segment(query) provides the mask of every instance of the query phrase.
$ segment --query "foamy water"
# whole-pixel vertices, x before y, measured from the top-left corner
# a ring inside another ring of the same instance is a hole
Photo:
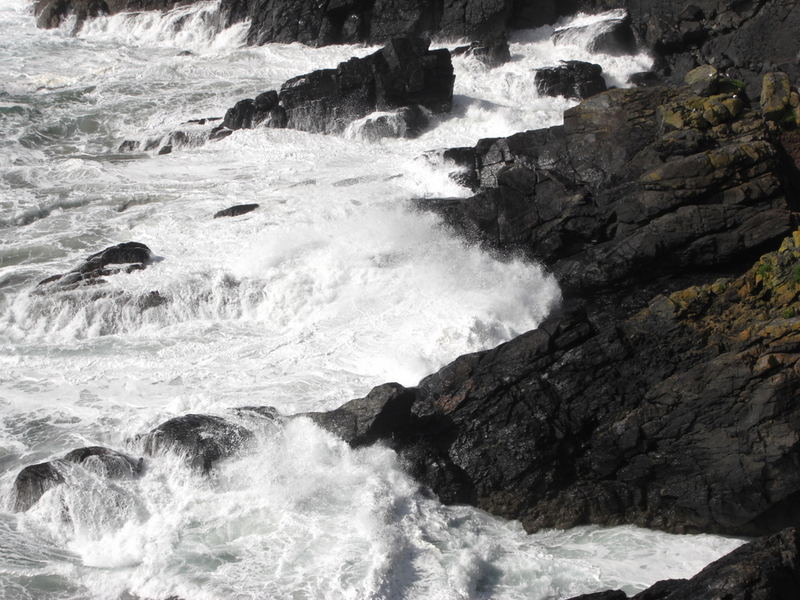
[[[176,593],[186,600],[265,598],[560,598],[610,587],[638,590],[661,578],[688,576],[741,542],[712,536],[675,536],[634,528],[585,528],[527,536],[520,527],[467,507],[443,507],[404,474],[393,452],[379,447],[355,451],[303,419],[259,428],[255,442],[238,457],[220,462],[212,477],[199,476],[170,454],[151,459],[142,479],[110,483],[77,466],[27,514],[10,513],[11,485],[20,468],[92,443],[141,453],[132,438],[170,417],[194,411],[221,414],[238,405],[273,405],[285,414],[332,408],[387,380],[412,384],[461,354],[492,347],[536,326],[560,300],[557,285],[540,267],[513,256],[498,261],[448,233],[435,216],[412,211],[409,200],[420,196],[468,195],[448,178],[449,167],[420,158],[422,152],[557,123],[572,101],[537,97],[532,70],[566,58],[601,62],[611,86],[650,66],[649,57],[590,56],[581,40],[554,47],[548,27],[512,37],[512,62],[490,71],[470,58],[456,58],[455,110],[417,140],[367,141],[281,130],[255,129],[163,156],[117,153],[122,140],[158,137],[194,117],[220,116],[236,101],[279,86],[287,78],[376,50],[365,47],[243,46],[245,24],[216,32],[213,3],[157,14],[121,15],[90,21],[74,36],[71,23],[56,31],[37,30],[26,4],[12,0],[0,6],[0,81],[0,507],[0,599],[161,599]],[[110,277],[103,287],[43,295],[33,293],[38,280],[73,268],[91,253],[128,239],[146,243],[160,259],[144,271]],[[218,209],[255,201],[258,211],[233,219],[212,219]],[[168,302],[142,311],[139,301],[155,290]],[[602,23],[606,17],[582,17],[586,23]]]

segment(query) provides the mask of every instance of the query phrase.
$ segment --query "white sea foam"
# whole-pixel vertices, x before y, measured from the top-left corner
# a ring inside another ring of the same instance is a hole
[[[585,528],[527,536],[518,524],[499,520],[467,507],[445,507],[426,495],[403,473],[393,452],[380,447],[354,450],[302,419],[261,431],[254,445],[222,463],[209,479],[192,472],[170,452],[150,459],[141,480],[109,482],[77,466],[67,470],[67,484],[51,490],[24,516],[9,513],[12,483],[19,468],[93,443],[142,452],[131,439],[171,416],[193,412],[226,413],[231,406],[270,404],[287,414],[333,407],[387,380],[411,384],[460,354],[491,347],[537,325],[558,300],[558,288],[540,267],[514,256],[497,259],[451,235],[433,215],[412,210],[412,197],[468,195],[448,177],[448,167],[418,158],[427,149],[473,144],[481,137],[558,124],[570,100],[538,97],[532,70],[570,57],[601,62],[611,85],[649,66],[649,57],[590,56],[580,44],[553,46],[550,27],[513,36],[511,62],[491,71],[470,57],[456,57],[455,111],[418,139],[369,141],[274,130],[239,131],[224,140],[159,156],[117,154],[121,141],[163,135],[195,117],[221,116],[235,101],[278,86],[289,77],[376,50],[366,47],[242,46],[245,23],[220,32],[212,2],[165,13],[122,14],[90,21],[80,29],[36,30],[24,0],[11,0],[0,7],[0,73],[4,87],[0,106],[0,479],[0,598],[39,600],[183,597],[204,600],[224,598],[553,598],[618,586],[633,592],[661,578],[688,576],[741,542],[710,536],[674,536],[633,528]],[[92,252],[127,239],[147,243],[160,259],[144,271],[107,277],[107,284],[82,291],[37,294],[36,281],[71,269]],[[217,210],[252,201],[261,208],[235,219],[212,219]],[[167,302],[142,311],[140,302],[155,290]],[[601,23],[612,15],[574,19],[571,24]]]

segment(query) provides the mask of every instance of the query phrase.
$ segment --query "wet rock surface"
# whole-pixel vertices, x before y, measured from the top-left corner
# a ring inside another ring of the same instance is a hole
[[[794,401],[800,390],[800,236],[786,240],[779,251],[767,254],[743,276],[656,297],[643,309],[622,321],[576,309],[551,317],[542,326],[492,350],[464,356],[420,382],[407,414],[405,400],[391,420],[398,428],[380,434],[408,460],[410,471],[444,500],[467,501],[497,515],[521,520],[528,530],[593,523],[612,524],[631,523],[670,531],[757,535],[776,531],[797,522],[800,477],[795,466],[800,459],[800,409]],[[344,408],[317,419],[334,421],[352,442],[355,421]]]
[[[363,58],[353,58],[338,65],[336,69],[321,70],[293,78],[284,83],[279,93],[274,91],[265,92],[253,99],[242,100],[227,112],[222,125],[213,131],[217,134],[226,129],[233,130],[258,126],[295,129],[317,133],[341,133],[352,122],[377,111],[405,110],[403,117],[409,126],[402,131],[410,136],[418,135],[428,121],[420,116],[421,107],[433,113],[448,112],[451,108],[454,76],[449,52],[445,49],[428,51],[429,41],[417,38],[397,38],[388,43],[382,50]]]
[[[787,163],[775,136],[757,110],[748,108],[737,89],[708,97],[695,95],[688,88],[659,87],[607,91],[565,112],[563,126],[521,133],[505,138],[481,140],[472,151],[475,160],[462,177],[479,182],[479,193],[470,198],[420,200],[418,206],[438,212],[454,228],[494,249],[520,251],[550,266],[570,296],[605,290],[624,284],[629,294],[634,283],[644,284],[661,276],[684,278],[694,273],[724,270],[742,259],[750,260],[775,245],[790,231],[796,201],[785,185],[796,167]]]
[[[728,600],[793,600],[800,589],[800,532],[794,528],[788,528],[775,535],[757,540],[741,547],[711,564],[689,580],[668,580],[659,582],[631,598],[637,600],[698,600],[710,598],[724,598]],[[570,600],[626,600],[627,595],[620,591],[609,591],[575,597]]]
[[[141,437],[145,453],[151,455],[167,450],[177,451],[185,454],[187,461],[192,467],[208,472],[217,460],[236,454],[254,435],[251,431],[242,426],[217,416],[197,414],[188,414],[168,420]]]
[[[245,204],[243,205],[237,205],[221,210],[214,214],[214,218],[231,217],[240,216],[251,212],[255,210],[259,207],[259,204]]]
[[[137,459],[105,447],[93,446],[73,450],[60,459],[28,466],[19,473],[14,483],[14,511],[19,512],[26,511],[34,505],[46,491],[65,482],[63,470],[70,464],[79,464],[99,475],[112,479],[128,479],[138,476],[143,470],[144,464],[141,458]]]
[[[539,94],[549,96],[563,96],[569,98],[584,99],[606,90],[606,84],[602,76],[602,68],[598,65],[581,61],[567,61],[558,66],[540,69],[536,71],[534,80]]]
[[[128,273],[146,268],[154,258],[151,251],[146,245],[136,242],[125,242],[105,249],[88,257],[85,262],[68,273],[51,276],[40,282],[39,287],[46,286],[58,289],[73,289],[81,285],[104,283],[102,278],[120,272]]]

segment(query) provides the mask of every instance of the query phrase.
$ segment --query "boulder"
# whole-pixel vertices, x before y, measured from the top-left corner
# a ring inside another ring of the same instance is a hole
[[[304,413],[296,416],[308,417],[321,427],[333,433],[355,447],[372,443],[379,439],[406,435],[411,422],[411,406],[415,398],[415,389],[407,389],[396,383],[388,383],[373,389],[365,398],[355,399],[332,411]]]
[[[606,84],[602,74],[602,66],[582,61],[564,61],[560,66],[543,68],[536,71],[534,80],[539,94],[549,96],[561,96],[580,99],[586,98],[606,90]]]
[[[693,93],[699,96],[711,96],[719,92],[719,73],[717,69],[711,65],[702,65],[688,72],[684,77],[684,81]]]
[[[370,141],[375,141],[385,138],[416,138],[429,127],[430,119],[428,112],[417,105],[409,106],[387,113],[376,113],[354,122],[347,128],[346,132],[349,136],[359,139]]]
[[[791,88],[789,77],[784,73],[778,72],[764,74],[763,79],[762,88],[760,98],[760,105],[765,118],[772,120],[780,120],[786,116],[792,110],[790,106]],[[794,116],[792,112],[792,122]]]
[[[144,452],[149,455],[165,451],[173,451],[183,454],[192,467],[208,472],[216,461],[234,454],[242,448],[253,436],[252,432],[241,426],[217,416],[194,414],[187,414],[167,421],[158,426],[142,437]]]
[[[794,600],[800,587],[800,532],[794,528],[788,528],[772,536],[759,539],[744,545],[711,564],[689,580],[670,580],[658,582],[646,590],[633,596],[633,600],[700,600],[710,598],[724,598],[728,600]],[[570,600],[627,600],[627,595],[620,591],[609,591],[575,597]]]
[[[581,46],[590,52],[618,56],[635,54],[637,50],[637,45],[630,18],[625,15],[618,18],[599,21],[593,25],[569,27],[561,27],[554,30],[551,38],[554,44],[571,44]]]
[[[234,217],[249,213],[255,210],[259,207],[259,204],[244,204],[242,205],[237,205],[221,210],[214,214],[214,218],[229,217]]]
[[[453,56],[468,55],[490,68],[496,67],[511,61],[511,56],[508,41],[504,34],[495,38],[486,40],[472,42],[468,45],[456,47],[451,53]]]
[[[15,495],[14,510],[18,512],[26,511],[36,503],[46,491],[65,482],[63,471],[69,464],[79,464],[99,475],[112,479],[128,479],[138,476],[143,471],[143,458],[135,459],[125,454],[104,447],[94,446],[73,450],[62,458],[25,467],[18,475],[14,483],[14,491]]]
[[[146,268],[152,261],[153,255],[150,249],[145,245],[137,242],[125,242],[105,249],[88,257],[85,262],[68,273],[51,276],[40,282],[39,286],[49,286],[60,290],[73,289],[80,285],[104,283],[102,278],[119,272],[128,273]]]

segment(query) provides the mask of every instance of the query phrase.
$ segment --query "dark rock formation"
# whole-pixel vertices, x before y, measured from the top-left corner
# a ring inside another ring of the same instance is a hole
[[[337,69],[324,69],[293,78],[284,83],[280,92],[267,91],[252,99],[243,100],[227,111],[222,124],[211,131],[212,140],[234,130],[259,126],[278,128],[284,127],[318,133],[342,133],[350,123],[378,111],[395,111],[393,120],[377,117],[371,129],[376,138],[388,135],[413,137],[419,134],[429,121],[426,110],[435,113],[448,112],[451,108],[454,77],[449,52],[445,49],[428,51],[429,41],[417,38],[400,38],[390,41],[382,50],[363,58],[353,58],[338,65]]]
[[[727,600],[795,600],[800,589],[800,532],[794,528],[788,528],[773,536],[759,539],[743,546],[711,564],[689,580],[670,580],[659,582],[633,597],[634,600],[703,600],[713,598],[723,598]],[[626,600],[627,596],[621,591],[609,591],[575,597],[571,600]]]
[[[408,106],[389,113],[375,113],[351,124],[350,128],[354,137],[370,141],[376,141],[383,138],[416,138],[429,127],[430,121],[429,113],[418,105]]]
[[[301,415],[312,419],[317,424],[340,437],[355,447],[372,443],[380,439],[394,436],[406,435],[411,424],[410,409],[415,397],[414,390],[409,390],[396,383],[389,383],[375,388],[364,398],[353,400],[333,411],[305,413]]]
[[[229,217],[234,217],[249,213],[255,210],[259,207],[259,204],[245,204],[243,205],[236,205],[219,211],[215,213],[214,218]]]
[[[630,523],[672,531],[753,535],[773,532],[800,520],[800,408],[795,401],[800,393],[800,231],[742,276],[654,298],[646,308],[619,321],[577,309],[549,318],[542,326],[492,350],[463,356],[421,382],[416,390],[404,390],[394,413],[378,433],[408,461],[411,472],[446,501],[468,501],[494,514],[520,520],[529,531],[545,527],[569,527],[586,523],[615,524]],[[346,407],[315,419],[352,441],[357,420]],[[356,403],[371,415],[380,415],[381,405],[368,399]]]
[[[217,460],[230,456],[239,450],[251,439],[253,434],[248,429],[217,416],[194,414],[189,414],[168,420],[142,436],[144,450],[149,456],[167,449],[183,453],[191,466],[207,473]]]
[[[135,459],[122,453],[102,447],[95,446],[73,450],[60,459],[28,466],[19,473],[14,484],[15,499],[14,510],[18,512],[26,511],[36,503],[46,491],[65,482],[62,470],[70,464],[80,464],[99,475],[113,479],[131,478],[139,475],[143,469],[143,459]]]
[[[622,16],[617,19],[610,19],[587,26],[563,27],[555,30],[551,37],[555,44],[574,44],[581,45],[593,53],[602,53],[615,56],[635,54],[637,50],[636,38],[632,28],[630,17]]]
[[[540,95],[553,96],[562,96],[580,99],[586,98],[606,90],[606,85],[602,75],[602,68],[598,65],[580,61],[565,61],[560,66],[538,69],[535,74],[535,84]]]
[[[39,286],[51,285],[59,289],[72,289],[82,284],[96,284],[104,282],[102,278],[120,272],[128,273],[143,269],[152,261],[153,255],[149,248],[145,245],[137,242],[125,242],[105,249],[91,256],[80,266],[65,274],[54,275],[40,282]]]
[[[563,126],[517,134],[507,138],[482,140],[474,149],[473,177],[481,183],[481,192],[471,198],[424,200],[419,205],[439,212],[451,226],[499,250],[519,249],[551,267],[569,295],[606,289],[626,281],[626,295],[637,291],[631,288],[664,275],[683,277],[700,271],[719,270],[751,259],[773,246],[790,231],[795,201],[787,199],[787,177],[795,168],[787,163],[758,111],[750,110],[736,91],[701,98],[684,88],[654,87],[609,91],[596,96],[565,112]]]
[[[464,46],[457,47],[450,53],[454,56],[466,55],[474,58],[488,67],[491,68],[499,66],[511,60],[511,56],[507,38],[503,35],[493,39],[476,41]]]

